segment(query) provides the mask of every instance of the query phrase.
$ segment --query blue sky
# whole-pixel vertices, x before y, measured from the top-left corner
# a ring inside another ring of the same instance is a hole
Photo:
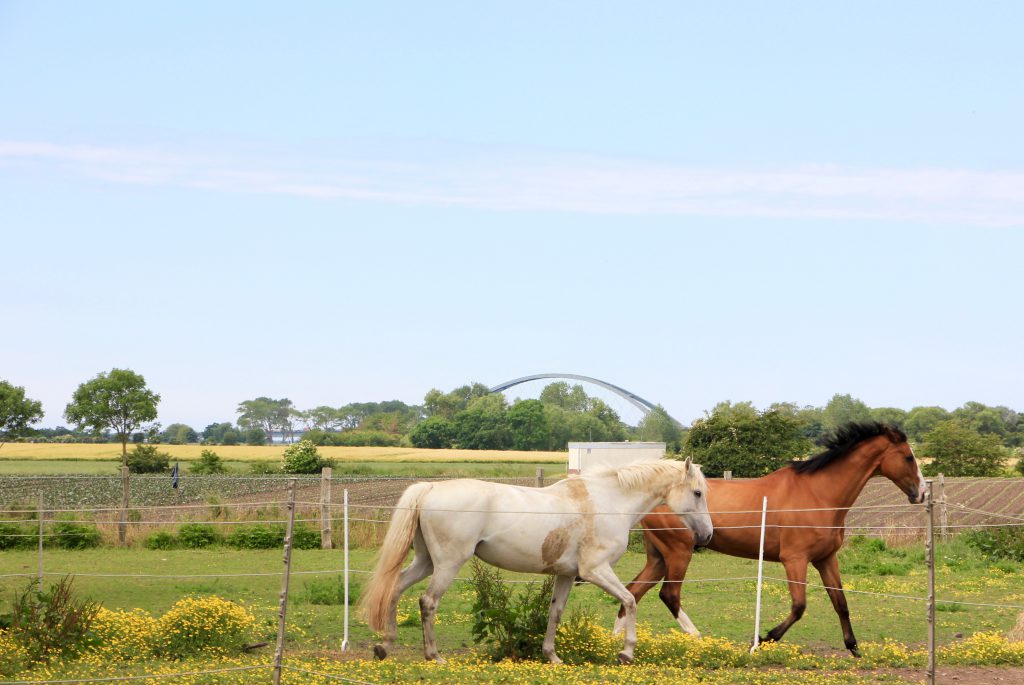
[[[76,385],[113,366],[136,369],[162,397],[160,421],[195,424],[232,419],[237,402],[260,395],[291,398],[298,407],[389,399],[418,403],[427,390],[543,372],[579,373],[626,387],[688,422],[721,400],[823,404],[836,392],[853,394],[874,406],[958,405],[972,400],[1024,409],[1021,300],[1024,245],[1024,95],[1020,75],[1024,10],[1019,3],[526,3],[140,3],[0,2],[0,219],[4,329],[0,339],[0,375],[44,402],[46,425],[56,425]]]

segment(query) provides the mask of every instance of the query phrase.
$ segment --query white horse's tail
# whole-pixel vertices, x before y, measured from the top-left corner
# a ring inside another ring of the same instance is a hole
[[[397,504],[382,545],[379,551],[376,566],[360,598],[360,606],[371,629],[375,631],[383,630],[388,616],[404,561],[419,525],[420,506],[422,499],[433,486],[429,483],[417,483],[406,489]]]

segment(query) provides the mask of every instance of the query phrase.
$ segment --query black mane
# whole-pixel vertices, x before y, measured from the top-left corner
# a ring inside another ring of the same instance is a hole
[[[868,439],[885,435],[895,442],[908,440],[906,434],[899,427],[879,422],[851,422],[839,427],[832,433],[822,438],[818,444],[826,449],[822,452],[805,460],[792,460],[789,465],[797,472],[803,474],[816,472],[851,452],[856,445]]]

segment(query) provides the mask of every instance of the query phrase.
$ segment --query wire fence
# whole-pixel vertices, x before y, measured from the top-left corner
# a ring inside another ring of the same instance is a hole
[[[118,507],[101,501],[92,506],[42,506],[47,494],[38,493],[34,510],[30,501],[5,499],[28,482],[43,481],[57,483],[67,477],[0,477],[0,494],[7,503],[0,510],[0,549],[5,539],[37,538],[40,564],[35,572],[1,573],[0,578],[43,578],[70,575],[97,578],[144,580],[281,577],[284,586],[279,598],[279,637],[274,664],[182,673],[47,681],[0,681],[0,685],[17,685],[21,683],[110,682],[177,677],[266,669],[272,671],[275,684],[284,670],[364,685],[368,682],[288,665],[284,661],[284,640],[289,576],[342,575],[347,593],[349,577],[370,575],[371,570],[348,567],[349,525],[358,524],[380,531],[370,539],[379,539],[390,520],[385,514],[395,511],[398,496],[413,479],[382,477],[332,479],[330,475],[304,478],[227,477],[218,480],[271,483],[271,498],[261,499],[242,494],[246,501],[214,502],[134,503],[126,496]],[[279,572],[157,574],[143,573],[99,573],[46,570],[45,566],[44,541],[65,537],[69,534],[49,527],[59,522],[81,526],[117,523],[139,527],[196,524],[219,526],[284,525],[285,569]],[[1024,610],[1024,605],[939,599],[934,596],[933,533],[997,527],[1024,526],[1024,514],[1018,505],[1024,504],[1024,481],[1001,479],[962,481],[950,479],[941,484],[958,486],[971,502],[978,501],[973,491],[999,485],[999,498],[988,497],[989,506],[1007,507],[997,512],[951,500],[947,491],[930,492],[926,511],[919,505],[878,503],[878,494],[867,487],[861,498],[866,504],[839,508],[766,509],[768,514],[796,516],[833,511],[854,519],[874,517],[875,521],[828,526],[772,523],[716,526],[719,530],[760,528],[764,530],[808,528],[882,537],[901,536],[924,539],[930,551],[928,559],[930,582],[927,594],[890,593],[830,586],[764,575],[765,582],[836,590],[897,600],[927,603],[929,609],[930,653],[934,655],[934,613],[936,605],[955,605]],[[316,570],[292,570],[290,556],[297,524],[317,524],[321,547],[334,548],[334,523],[343,525],[344,567]],[[758,576],[686,579],[685,583],[727,584],[760,581]],[[714,512],[717,517],[762,515],[761,509]],[[534,479],[490,479],[522,485],[543,485],[543,474]],[[349,647],[348,600],[345,596],[343,650]],[[260,518],[253,513],[285,510],[287,517]],[[307,493],[319,487],[319,498],[298,498],[298,492]],[[505,511],[501,514],[521,516],[539,513],[534,511]],[[288,488],[288,498],[272,496],[283,487]],[[150,516],[132,518],[127,512],[150,512]],[[624,516],[624,512],[593,512],[597,515]],[[18,488],[9,488],[3,481],[18,479]],[[115,480],[108,477],[85,476],[82,480]],[[949,517],[963,517],[965,523],[949,522]],[[508,583],[528,583],[536,581],[504,579]],[[929,677],[934,678],[934,661],[929,662]],[[340,491],[342,502],[334,501],[334,493]],[[216,508],[218,516],[201,515]],[[469,583],[472,579],[459,576],[455,580]],[[38,526],[35,531],[24,530],[24,526]],[[473,512],[451,509],[452,514]],[[898,517],[898,522],[880,517]],[[935,524],[937,513],[943,524]],[[1011,484],[1021,492],[1009,490]]]

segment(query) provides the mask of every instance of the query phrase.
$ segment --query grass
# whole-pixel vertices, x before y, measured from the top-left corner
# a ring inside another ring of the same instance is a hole
[[[274,634],[281,567],[281,551],[238,551],[220,548],[201,550],[106,549],[79,551],[46,550],[44,561],[46,571],[57,575],[77,571],[76,585],[83,593],[111,608],[142,608],[154,613],[164,612],[180,597],[191,594],[214,594],[244,603],[261,619],[265,638]],[[341,632],[341,606],[314,603],[326,583],[336,582],[337,573],[314,574],[309,572],[339,570],[342,563],[341,551],[296,550],[294,556],[289,623],[290,639],[301,651],[336,650]],[[937,598],[982,603],[1024,604],[1024,576],[1004,566],[990,565],[966,546],[954,541],[938,546]],[[683,588],[683,607],[703,633],[743,643],[751,638],[754,620],[755,581],[689,582]],[[848,593],[854,629],[862,642],[890,639],[909,645],[921,645],[926,639],[924,602]],[[926,575],[915,547],[903,551],[850,549],[841,563],[856,569],[858,560],[879,557],[878,563],[888,563],[886,557],[915,560],[904,575],[876,576],[870,567],[843,575],[848,589],[924,597]],[[839,624],[823,589],[809,588],[807,613],[787,634],[786,640],[816,652],[843,653]],[[1007,631],[1015,624],[1017,609],[969,606],[937,614],[938,643],[952,643],[956,633],[970,634],[985,630]],[[440,604],[438,635],[441,650],[452,654],[472,644],[469,612],[473,594],[469,583],[456,582]],[[695,556],[687,580],[756,576],[756,563],[705,551]],[[399,659],[418,658],[420,647],[417,598],[426,584],[422,583],[404,595],[400,605]],[[586,583],[573,589],[569,606],[585,606],[596,612],[598,623],[611,627],[618,607],[598,589]],[[764,584],[762,626],[765,631],[788,614],[789,598],[785,583],[770,580]],[[653,591],[639,604],[639,618],[657,632],[676,630],[676,625]],[[7,551],[0,555],[0,574],[35,573],[37,560],[35,551]],[[355,654],[368,655],[374,636],[353,614],[351,631]],[[617,568],[618,577],[629,580],[645,561],[642,554],[627,553]],[[351,567],[358,572],[372,568],[373,549],[351,550]],[[0,576],[0,596],[6,601],[26,580]],[[780,564],[767,564],[766,578],[784,578]],[[268,574],[228,578],[200,577],[219,574]],[[351,583],[358,588],[367,575],[353,572]],[[148,576],[128,579],[103,576],[123,573]],[[506,574],[515,579],[531,579],[524,575]]]
[[[438,449],[437,450],[399,447],[349,447],[325,446],[318,449],[322,455],[340,462],[426,462],[567,463],[567,453],[560,452]],[[94,460],[119,461],[121,457],[121,445],[112,443],[94,444],[8,443],[0,447],[0,460]],[[191,445],[160,445],[159,450],[168,452],[172,459],[184,461],[198,459],[202,449],[212,449],[225,461],[269,461],[280,460],[286,445],[261,446],[207,446]]]

